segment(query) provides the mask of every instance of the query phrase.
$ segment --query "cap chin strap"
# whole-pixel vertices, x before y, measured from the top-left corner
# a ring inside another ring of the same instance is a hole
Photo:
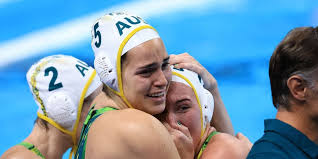
[[[68,130],[65,129],[57,123],[50,118],[38,112],[37,113],[38,117],[46,121],[58,129],[64,133],[65,133],[72,136],[72,132]]]

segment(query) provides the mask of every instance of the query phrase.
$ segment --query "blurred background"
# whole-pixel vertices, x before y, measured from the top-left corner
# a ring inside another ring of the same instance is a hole
[[[271,94],[268,73],[268,62],[275,47],[291,28],[302,26],[316,26],[318,22],[318,0],[268,0],[264,1],[254,0],[140,0],[136,1],[124,0],[97,0],[93,1],[71,0],[66,1],[60,0],[51,1],[33,0],[0,0],[0,98],[2,105],[0,119],[1,124],[0,139],[0,154],[12,146],[19,143],[31,132],[36,115],[37,108],[26,81],[26,72],[33,63],[46,56],[56,54],[72,55],[92,65],[94,56],[90,44],[91,37],[90,32],[91,26],[97,18],[108,12],[115,11],[127,11],[141,16],[158,30],[170,54],[175,54],[187,52],[193,56],[214,75],[218,82],[221,94],[230,116],[236,132],[242,132],[254,143],[263,133],[263,121],[267,118],[274,118],[276,111],[271,102]]]

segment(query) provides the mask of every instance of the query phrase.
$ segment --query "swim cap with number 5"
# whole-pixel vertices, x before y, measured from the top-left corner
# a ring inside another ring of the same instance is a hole
[[[92,40],[91,45],[93,49],[95,57],[94,65],[96,70],[102,81],[104,83],[110,88],[118,94],[123,97],[122,83],[121,74],[121,56],[131,49],[147,41],[155,38],[159,38],[159,36],[155,29],[144,21],[143,19],[135,15],[124,13],[112,13],[105,15],[99,19],[93,24],[91,34],[92,32]]]

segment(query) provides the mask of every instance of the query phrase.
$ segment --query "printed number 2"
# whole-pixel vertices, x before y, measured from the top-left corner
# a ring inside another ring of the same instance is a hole
[[[48,76],[50,71],[51,73],[52,71],[53,75],[52,78],[49,84],[49,91],[52,91],[59,88],[63,87],[62,83],[61,82],[56,84],[55,85],[56,78],[57,80],[58,73],[55,67],[47,67],[49,68],[45,69],[45,76]]]
[[[101,43],[101,35],[100,31],[97,30],[99,26],[99,23],[96,23],[94,26],[94,37],[97,38],[98,36],[98,41],[95,42],[95,45],[98,49],[100,47]]]

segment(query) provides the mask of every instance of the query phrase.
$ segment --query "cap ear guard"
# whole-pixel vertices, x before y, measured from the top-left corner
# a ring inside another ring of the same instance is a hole
[[[202,95],[200,100],[202,108],[203,116],[204,117],[203,121],[204,127],[208,124],[206,123],[210,123],[212,119],[214,108],[214,100],[213,96],[208,90],[204,89],[202,89]]]
[[[116,87],[117,86],[116,73],[114,68],[110,60],[106,55],[107,54],[99,54],[95,57],[94,64],[95,69],[99,76],[102,82],[111,87],[112,88]]]
[[[68,93],[61,91],[57,92],[56,92],[49,96],[47,100],[46,109],[49,118],[50,118],[61,126],[70,131],[72,131],[73,127],[76,120],[77,114],[77,107],[72,100],[69,95],[66,94]]]

